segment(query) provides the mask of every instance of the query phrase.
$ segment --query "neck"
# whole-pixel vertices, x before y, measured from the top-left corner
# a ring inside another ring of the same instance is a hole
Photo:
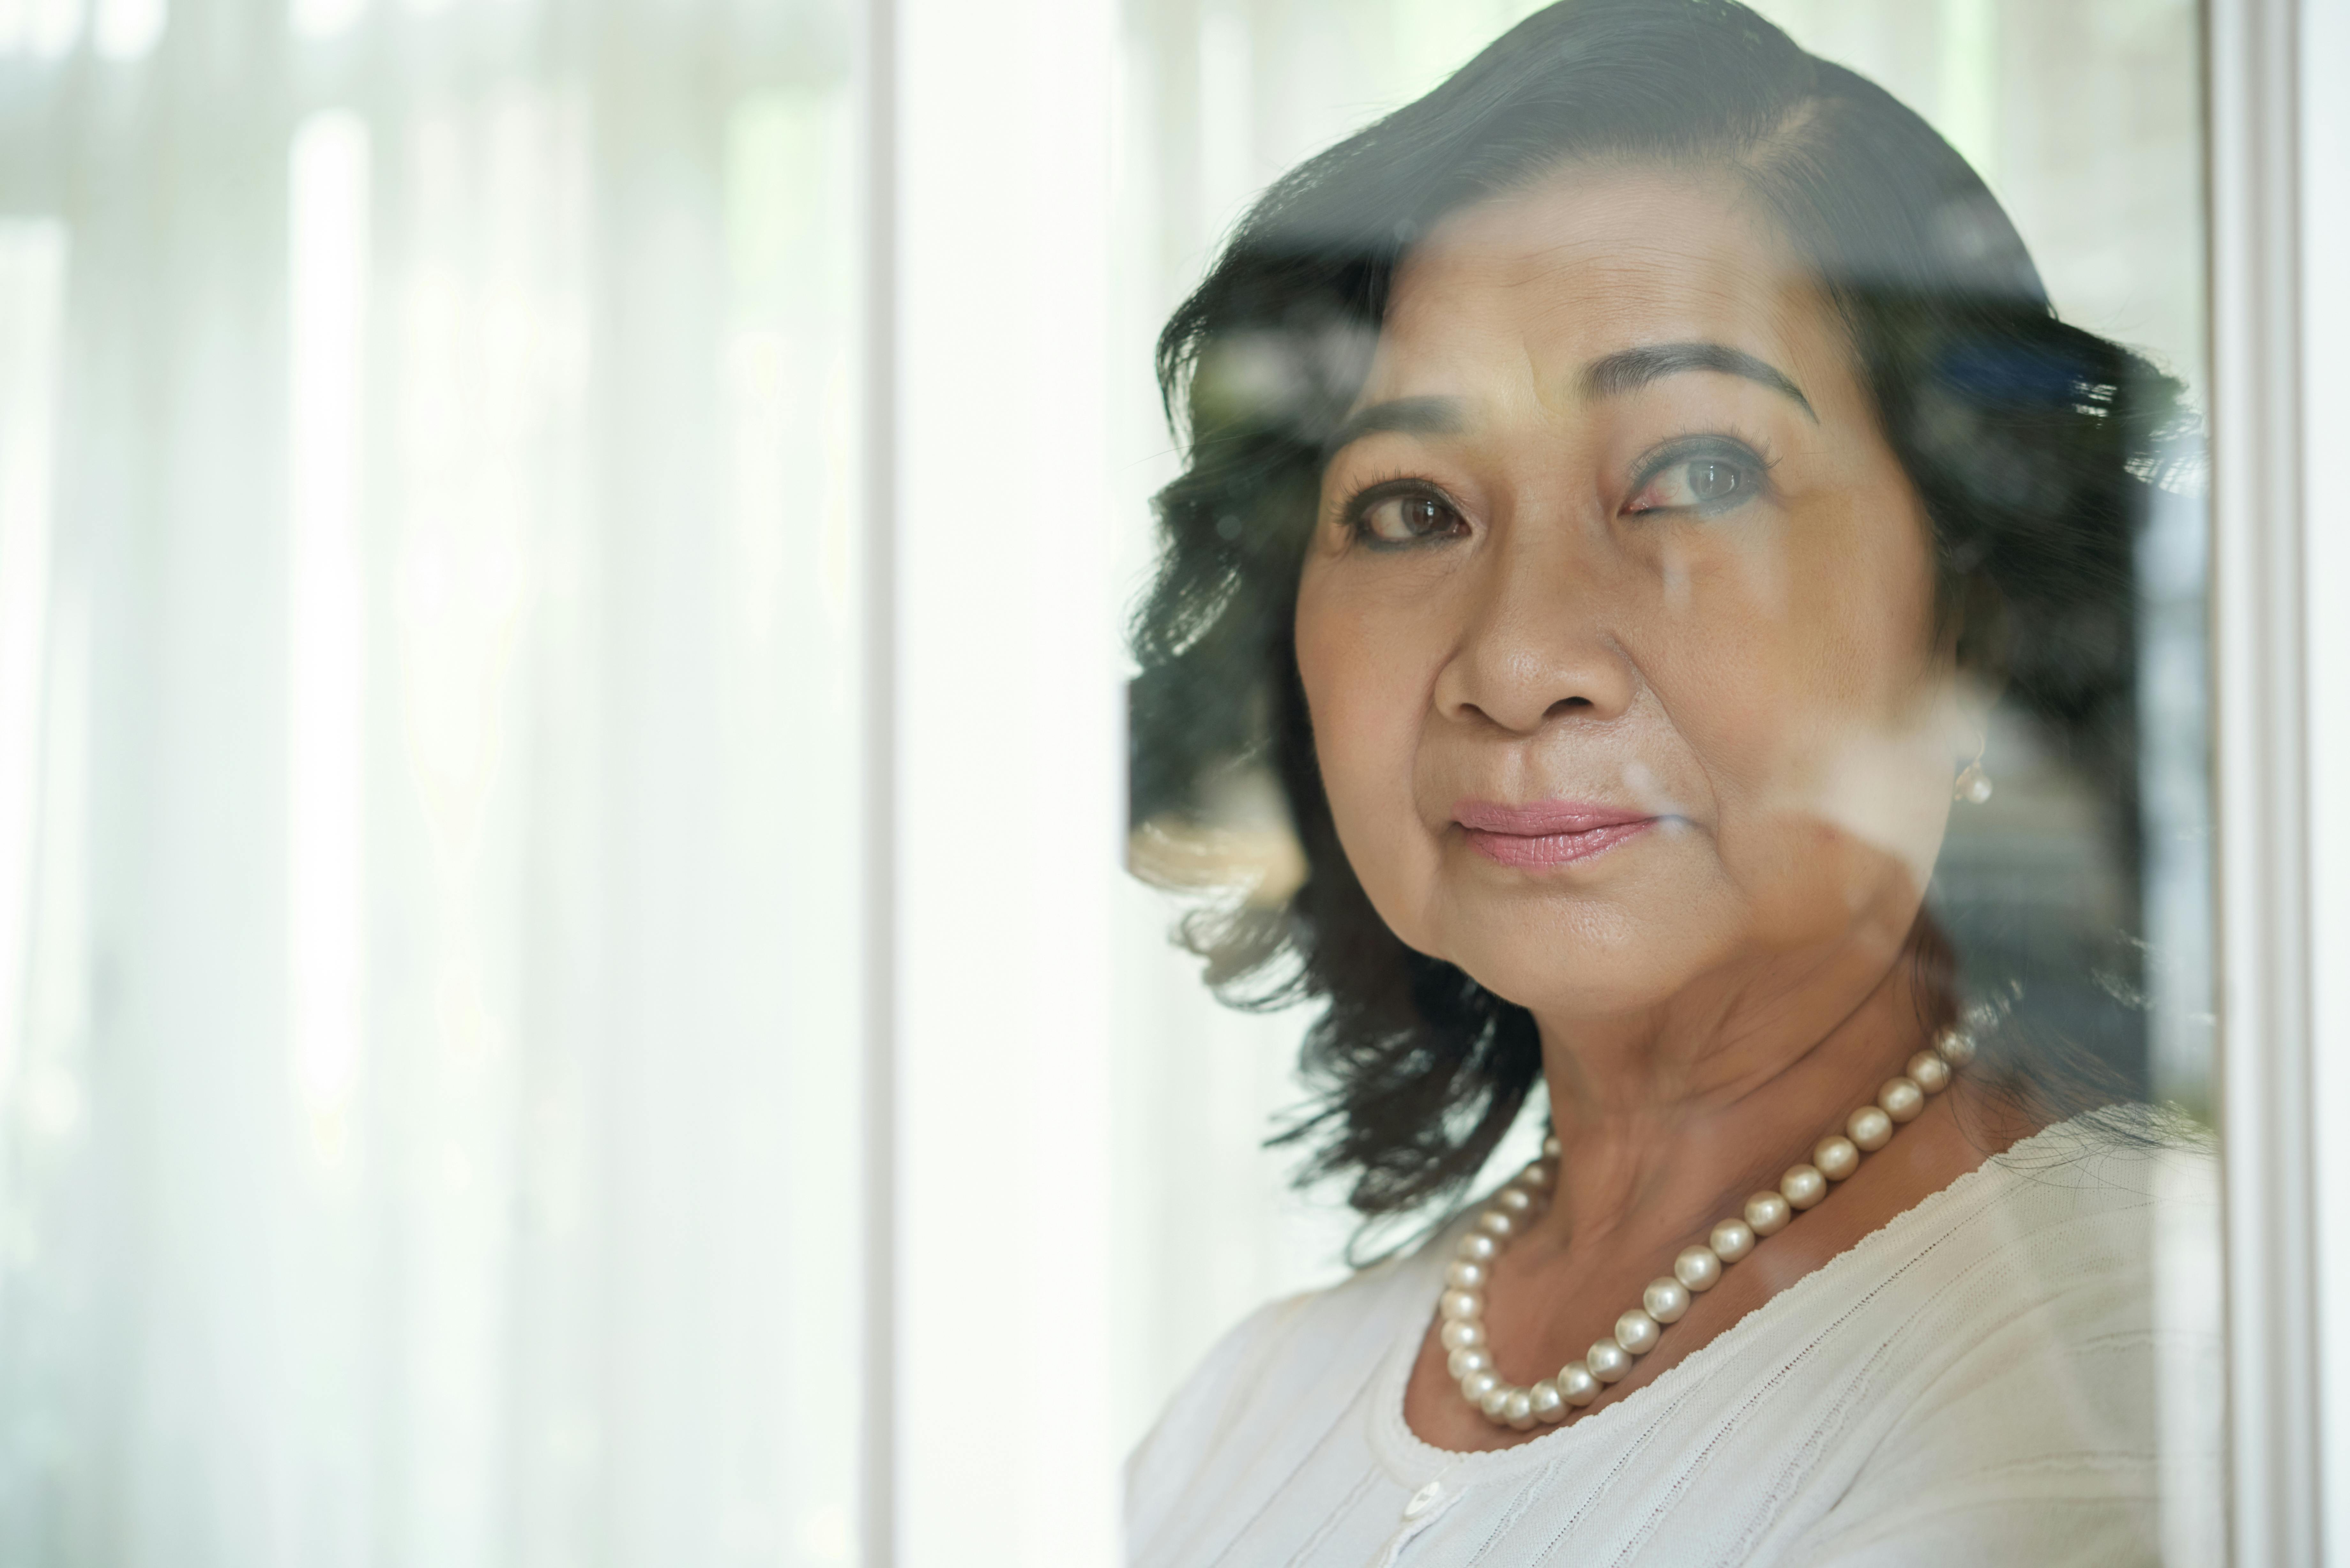
[[[1538,1230],[1553,1246],[1601,1247],[1618,1235],[1701,1231],[1797,1161],[1927,1044],[1941,1005],[1920,992],[1914,956],[1929,936],[1921,919],[1902,940],[1853,940],[1791,962],[1787,954],[1713,978],[1640,1017],[1556,1023],[1537,1014],[1555,1125],[1564,1147],[1555,1202]]]

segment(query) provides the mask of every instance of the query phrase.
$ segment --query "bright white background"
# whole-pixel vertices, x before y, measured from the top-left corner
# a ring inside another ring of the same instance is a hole
[[[1174,907],[1123,876],[1120,621],[1148,565],[1147,495],[1175,471],[1148,372],[1149,338],[1253,192],[1300,156],[1429,86],[1527,7],[1505,0],[899,0],[887,115],[858,86],[866,15],[844,1],[0,0],[0,1562],[42,1563],[834,1563],[856,1556],[864,1436],[890,1438],[884,1501],[905,1563],[1099,1563],[1114,1560],[1114,1464],[1211,1338],[1263,1298],[1334,1277],[1346,1225],[1327,1197],[1293,1197],[1260,1140],[1287,1106],[1299,1020],[1219,1011],[1164,938]],[[2195,8],[2184,0],[1783,0],[1763,7],[1810,47],[1868,71],[1944,128],[2011,205],[2066,312],[2200,379],[2203,326]],[[893,575],[874,579],[865,409],[884,400]],[[893,168],[896,271],[883,298],[865,289],[874,159]],[[2202,553],[2189,532],[2148,595],[2196,644]],[[2207,1009],[2187,977],[2167,1081],[2199,1093]],[[2204,919],[2198,842],[2179,847],[2169,940],[2192,948]],[[861,1408],[869,1334],[893,1370],[889,1408]],[[889,1250],[890,1301],[859,1294],[873,1238]],[[892,1096],[876,1113],[859,1085],[885,1040]],[[865,1002],[878,963],[895,999],[884,1037]],[[866,632],[878,606],[893,651],[879,688]],[[895,849],[889,886],[866,877],[876,822]],[[887,1182],[862,1180],[869,1127],[886,1130]],[[892,325],[889,362],[865,354],[873,310]]]

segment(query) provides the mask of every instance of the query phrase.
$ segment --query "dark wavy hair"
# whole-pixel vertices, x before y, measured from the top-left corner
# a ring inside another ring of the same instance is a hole
[[[1232,909],[1186,929],[1222,997],[1242,1006],[1325,1000],[1302,1052],[1316,1106],[1284,1136],[1314,1147],[1301,1180],[1342,1177],[1365,1217],[1406,1212],[1472,1178],[1520,1113],[1542,1069],[1534,1020],[1454,967],[1406,947],[1375,913],[1338,844],[1319,774],[1293,646],[1295,601],[1330,432],[1355,400],[1401,258],[1448,212],[1519,189],[1575,160],[1730,171],[1785,232],[1833,302],[1888,441],[1931,517],[1939,618],[1962,662],[2004,690],[2108,796],[2110,825],[2135,844],[2135,538],[2176,430],[2176,385],[2124,348],[2059,321],[2020,236],[1978,176],[1918,115],[1854,72],[1809,56],[1770,23],[1729,0],[1565,0],[1519,24],[1432,92],[1307,161],[1264,192],[1159,339],[1158,377],[1187,467],[1156,499],[1160,561],[1132,625],[1131,784],[1135,821],[1195,816],[1220,782],[1254,767],[1277,778],[1305,865],[1286,902]],[[2009,1064],[2045,1104],[2115,1097],[2041,1048]],[[1950,948],[1925,920],[1913,953],[1948,980]]]

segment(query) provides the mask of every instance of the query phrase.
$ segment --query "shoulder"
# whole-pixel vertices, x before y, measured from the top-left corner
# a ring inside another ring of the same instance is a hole
[[[2218,1164],[2210,1137],[2183,1117],[2142,1107],[2118,1107],[2061,1124],[1999,1156],[1979,1176],[1984,1190],[1978,1202],[1957,1204],[1950,1241],[1962,1270],[1943,1269],[1952,1349],[1962,1354],[1999,1343],[1995,1325],[2012,1317],[2042,1354],[2076,1358],[2120,1340],[2142,1340],[2155,1332],[2166,1263],[2175,1263],[2199,1235],[2217,1236]]]
[[[2011,1549],[2039,1552],[2038,1561],[2154,1562],[2161,1556],[2161,1520],[2179,1513],[2165,1492],[2206,1466],[2179,1468],[2178,1456],[2218,1444],[2217,1421],[2203,1418],[2197,1383],[2206,1364],[2216,1381],[2219,1337],[2216,1241],[2217,1168],[2209,1138],[2182,1118],[2140,1109],[2102,1113],[2054,1127],[1994,1160],[1917,1216],[1914,1275],[1902,1296],[1905,1388],[1878,1409],[1864,1459],[1841,1499],[1808,1532],[1806,1559],[1854,1563],[1998,1560]]]
[[[2177,1110],[2144,1105],[2120,1105],[2087,1113],[2051,1127],[1992,1158],[1989,1167],[2017,1179],[2020,1190],[2100,1194],[2104,1206],[2121,1209],[2180,1195],[2217,1201],[2217,1145],[2208,1129]]]
[[[1447,1231],[1409,1251],[1359,1271],[1335,1286],[1267,1303],[1227,1332],[1179,1387],[1159,1417],[1127,1461],[1125,1480],[1128,1532],[1144,1538],[1155,1532],[1189,1497],[1222,1490],[1211,1469],[1246,1469],[1280,1461],[1284,1449],[1309,1448],[1363,1396],[1374,1371],[1402,1334],[1432,1307],[1435,1275]]]
[[[2199,1222],[2217,1213],[2217,1165],[2210,1139],[2183,1117],[2139,1106],[2111,1108],[2056,1125],[2000,1154],[1895,1221],[1856,1251],[1877,1252],[1877,1266],[1891,1270],[1896,1293],[1921,1313],[1999,1298],[2025,1308],[2068,1297],[2105,1297],[2116,1305],[2146,1303],[2162,1238],[2182,1218]]]
[[[2162,1312],[2164,1267],[2195,1232],[2216,1234],[2218,1168],[2210,1140],[2182,1118],[2139,1106],[2108,1110],[2058,1125],[2002,1154],[1916,1215],[1908,1248],[1923,1263],[1909,1306],[1945,1350],[1941,1359],[1953,1372],[1981,1371],[2004,1347],[2078,1366],[2106,1349],[2147,1343]]]

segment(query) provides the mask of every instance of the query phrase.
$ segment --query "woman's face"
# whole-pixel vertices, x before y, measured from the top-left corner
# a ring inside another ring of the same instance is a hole
[[[1342,845],[1376,909],[1402,940],[1548,1018],[1617,1016],[1659,1005],[1704,975],[1735,978],[1757,963],[1906,934],[1942,836],[1960,736],[1947,649],[1936,646],[1929,531],[1920,502],[1878,430],[1838,321],[1794,254],[1726,176],[1584,168],[1455,216],[1430,234],[1400,271],[1367,381],[1328,462],[1296,607],[1297,654],[1325,784]]]

